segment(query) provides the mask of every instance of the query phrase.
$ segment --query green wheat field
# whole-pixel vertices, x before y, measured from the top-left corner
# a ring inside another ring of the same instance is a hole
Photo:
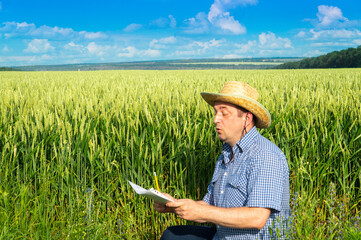
[[[161,190],[179,198],[202,199],[212,175],[214,165],[221,151],[222,143],[218,140],[213,124],[213,111],[200,96],[201,91],[218,92],[226,81],[244,81],[256,88],[260,94],[260,102],[270,111],[273,121],[271,127],[260,132],[280,147],[286,155],[290,168],[292,224],[288,237],[292,239],[361,239],[360,221],[361,201],[361,69],[313,70],[227,70],[127,71],[63,72],[0,72],[0,239],[158,239],[165,227],[177,224],[190,224],[170,214],[159,214],[153,210],[151,201],[136,194],[130,187],[126,180],[132,181],[146,188],[154,187],[153,171],[157,172]]]

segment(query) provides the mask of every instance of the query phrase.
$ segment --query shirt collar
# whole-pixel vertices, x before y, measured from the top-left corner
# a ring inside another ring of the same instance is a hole
[[[250,131],[245,134],[235,145],[233,148],[229,145],[226,143],[223,144],[223,148],[222,152],[223,156],[223,162],[227,164],[228,163],[231,161],[232,154],[235,153],[236,153],[237,149],[238,149],[240,153],[247,150],[251,145],[251,144],[256,136],[259,134],[255,126],[253,127],[252,127]]]

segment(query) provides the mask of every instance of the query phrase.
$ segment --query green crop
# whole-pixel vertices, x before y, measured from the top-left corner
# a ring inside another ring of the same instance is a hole
[[[212,175],[214,165],[221,151],[222,143],[218,140],[213,124],[213,111],[200,96],[201,91],[219,92],[224,83],[229,80],[244,81],[255,87],[260,93],[260,102],[270,111],[273,121],[271,127],[259,132],[277,144],[284,152],[289,162],[293,216],[291,237],[297,239],[331,239],[335,238],[356,239],[360,237],[361,125],[361,70],[357,69],[317,70],[258,70],[134,71],[63,72],[0,72],[0,239],[156,239],[167,226],[187,223],[173,215],[154,213],[151,201],[135,194],[126,181],[130,180],[146,188],[154,187],[153,171],[157,172],[161,190],[179,198],[202,199]]]

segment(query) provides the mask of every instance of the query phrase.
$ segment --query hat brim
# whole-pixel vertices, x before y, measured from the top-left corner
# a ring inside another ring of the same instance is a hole
[[[246,96],[242,95],[223,94],[203,92],[202,91],[201,95],[206,102],[212,106],[214,106],[215,102],[224,102],[233,104],[241,107],[246,109],[252,113],[256,118],[256,127],[261,128],[268,128],[271,124],[271,118],[270,114],[266,108],[261,104],[255,100]]]

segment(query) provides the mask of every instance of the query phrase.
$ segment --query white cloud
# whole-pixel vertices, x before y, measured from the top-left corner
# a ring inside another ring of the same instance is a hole
[[[311,36],[310,40],[328,39],[332,38],[336,39],[338,38],[339,39],[344,38],[342,39],[359,38],[361,37],[361,33],[360,31],[356,29],[352,30],[343,29],[333,30],[323,30],[317,31],[313,29],[310,30]]]
[[[100,39],[107,38],[107,35],[102,32],[90,32],[82,31],[78,33],[86,39]]]
[[[128,46],[130,47],[123,48],[120,53],[117,54],[118,57],[132,58],[135,57],[158,57],[162,54],[161,53],[159,50],[149,49],[143,50],[139,50],[132,46]]]
[[[28,47],[24,50],[24,52],[35,53],[43,53],[54,50],[54,48],[47,39],[35,39],[28,43]]]
[[[211,47],[217,47],[221,46],[224,41],[225,40],[216,40],[213,38],[212,40],[204,42],[196,41],[193,42],[190,46],[190,47],[197,46],[201,47],[203,49],[207,49]]]
[[[159,57],[161,55],[161,51],[153,49],[146,49],[148,50],[143,50],[139,52],[139,55],[142,56],[157,57]]]
[[[6,38],[16,37],[21,36],[19,37],[43,38],[60,40],[63,39],[71,39],[75,38],[92,39],[105,38],[108,36],[102,32],[87,32],[85,31],[77,32],[70,28],[63,28],[55,26],[56,27],[50,27],[45,25],[38,27],[34,26],[36,24],[24,22],[20,23],[14,22],[4,22],[2,27],[0,29],[0,33],[3,33]]]
[[[55,38],[64,37],[66,38],[71,36],[76,33],[70,28],[62,28],[55,26],[56,27],[51,27],[43,25],[38,28],[36,28],[28,34],[35,36],[40,36],[50,38]]]
[[[327,53],[323,52],[322,52],[318,50],[311,50],[313,51],[309,51],[304,54],[303,57],[312,57],[319,56]]]
[[[208,19],[210,23],[226,32],[236,34],[242,34],[246,33],[246,28],[236,20],[235,20],[233,16],[230,16],[230,14],[227,10],[238,6],[241,5],[245,6],[249,4],[256,4],[258,0],[238,0],[234,1],[226,0],[215,0],[213,4],[211,5],[210,10],[208,14]]]
[[[244,44],[237,44],[235,45],[238,49],[231,54],[240,54],[238,53],[250,55],[254,57],[269,56],[279,56],[285,53],[292,48],[291,40],[287,38],[277,37],[273,32],[269,32],[265,33],[261,33],[258,37],[258,40],[251,40]]]
[[[229,9],[235,8],[239,6],[245,6],[255,4],[259,1],[257,0],[215,0],[211,6],[208,14],[201,12],[196,15],[196,17],[185,20],[188,26],[185,30],[186,33],[193,33],[197,34],[210,32],[210,30],[223,34],[242,34],[246,33],[246,29],[240,22],[230,15]]]
[[[340,47],[338,46],[345,47],[351,47],[355,45],[355,41],[350,42],[348,41],[346,42],[321,42],[311,43],[311,46],[322,47],[333,47],[337,46]]]
[[[187,55],[191,57],[192,57],[196,55],[200,55],[205,53],[208,54],[215,49],[221,47],[225,41],[226,40],[220,40],[212,39],[208,41],[194,41],[190,43],[187,45],[178,47],[177,51],[172,52],[171,56],[183,56]]]
[[[80,44],[76,44],[73,42],[71,42],[69,43],[65,45],[64,44],[64,49],[68,50],[72,52],[85,53],[87,52],[87,48],[84,46]]]
[[[40,58],[36,56],[7,56],[5,57],[0,57],[0,62],[5,62],[5,63],[9,62],[13,62],[24,63],[22,64],[27,63],[36,62]]]
[[[125,32],[133,32],[140,29],[141,27],[142,29],[142,25],[140,24],[133,23],[129,25],[125,28],[124,29]]]
[[[259,43],[263,46],[274,49],[279,48],[277,49],[287,48],[291,48],[291,41],[287,38],[276,37],[274,33],[270,32],[266,33],[261,33],[259,36]]]
[[[305,37],[306,36],[306,32],[305,31],[301,31],[297,33],[296,36],[296,37],[301,38]]]
[[[134,47],[132,46],[128,46],[130,47],[127,47],[122,50],[123,52],[117,54],[118,57],[122,57],[131,58],[135,56],[138,50]]]
[[[208,32],[210,24],[207,18],[207,14],[203,13],[205,12],[201,12],[197,14],[195,18],[190,18],[185,20],[185,21],[188,26],[185,30],[186,33],[196,34],[200,34]]]
[[[245,58],[244,57],[243,55],[233,54],[227,54],[222,57],[224,59],[241,58]]]
[[[352,41],[354,42],[353,43],[357,45],[361,45],[361,39],[356,39]]]
[[[57,58],[57,57],[52,56],[45,54],[41,55],[23,56],[7,56],[1,57],[0,55],[0,62],[6,63],[3,65],[10,66],[19,66],[33,64],[45,64],[49,63],[50,60],[53,60]]]
[[[90,42],[86,47],[86,48],[91,55],[102,56],[108,53],[111,48],[112,50],[112,47],[108,45],[99,45],[94,42]]]
[[[361,33],[357,26],[361,26],[361,20],[350,20],[344,16],[340,8],[333,6],[319,5],[317,15],[317,20],[312,20],[315,27],[308,30],[302,30],[295,36],[307,40],[312,41],[323,46],[331,46],[329,42],[334,42],[333,46],[337,46],[334,44],[342,44],[339,46],[353,46],[354,40],[361,39]]]
[[[329,26],[340,21],[348,21],[348,19],[344,17],[341,10],[337,7],[323,5],[319,5],[321,6],[318,6],[318,11],[317,16],[319,20],[319,24],[322,26]]]
[[[257,47],[257,41],[253,40],[254,41],[249,41],[245,44],[235,44],[235,46],[239,49],[235,50],[239,53],[247,53],[251,51],[253,49]]]
[[[158,48],[166,48],[167,43],[168,44],[172,44],[176,42],[176,38],[173,36],[168,37],[159,39],[154,39],[149,43],[150,47],[156,48],[160,49]]]
[[[220,15],[216,17],[218,18],[212,19],[211,23],[212,23],[216,26],[225,31],[225,33],[242,34],[246,33],[246,28],[242,25],[236,20],[231,15],[230,17],[229,12],[227,12]]]
[[[193,50],[188,50],[182,51],[178,50],[174,52],[174,55],[177,56],[192,56],[197,55],[197,52]]]

